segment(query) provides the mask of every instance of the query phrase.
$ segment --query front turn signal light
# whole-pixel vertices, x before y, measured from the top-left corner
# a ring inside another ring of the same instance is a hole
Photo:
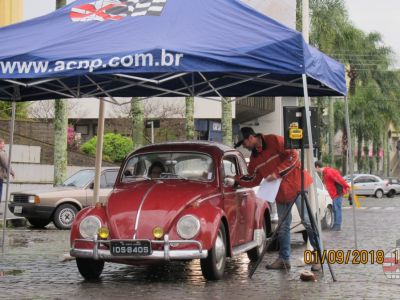
[[[108,239],[109,235],[109,231],[107,227],[100,227],[98,234],[99,238],[104,240],[107,239]]]
[[[162,228],[158,226],[154,228],[153,231],[153,236],[157,239],[161,239],[164,235],[164,233],[163,228]]]

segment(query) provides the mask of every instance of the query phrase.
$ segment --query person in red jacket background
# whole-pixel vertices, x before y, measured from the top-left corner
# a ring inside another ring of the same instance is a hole
[[[316,161],[315,164],[316,171],[320,174],[322,174],[322,178],[325,185],[331,198],[332,198],[333,202],[334,224],[332,230],[339,231],[341,230],[342,218],[342,199],[344,194],[346,194],[350,187],[341,175],[339,171],[331,167],[324,167],[322,161]]]
[[[282,179],[276,199],[277,209],[279,220],[282,224],[278,233],[279,247],[279,258],[271,264],[266,266],[269,269],[289,269],[291,249],[290,244],[290,229],[292,217],[290,212],[286,219],[282,220],[294,200],[299,212],[300,216],[303,215],[303,224],[307,231],[312,246],[317,250],[309,217],[304,204],[304,211],[301,215],[301,197],[298,196],[301,189],[301,167],[297,151],[284,148],[284,140],[282,136],[272,134],[268,135],[256,134],[252,128],[248,127],[243,127],[240,132],[239,141],[234,148],[241,146],[252,152],[248,168],[249,175],[235,177],[236,182],[241,186],[251,188],[259,185],[262,180],[272,181],[280,178]],[[311,177],[305,170],[305,189],[313,182]],[[320,269],[320,265],[316,264],[312,266],[312,270],[316,271]]]

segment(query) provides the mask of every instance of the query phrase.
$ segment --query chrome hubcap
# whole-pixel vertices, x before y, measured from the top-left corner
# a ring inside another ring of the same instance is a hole
[[[333,213],[332,209],[328,209],[326,217],[326,222],[328,226],[328,227],[332,225],[332,221],[333,219],[332,215]]]
[[[221,230],[220,231],[219,229],[218,234],[215,244],[215,245],[216,265],[218,269],[221,269],[225,259],[226,248],[224,242],[224,241]]]
[[[64,208],[60,213],[59,220],[63,225],[68,225],[72,224],[73,221],[75,217],[75,213],[72,209],[68,208]]]

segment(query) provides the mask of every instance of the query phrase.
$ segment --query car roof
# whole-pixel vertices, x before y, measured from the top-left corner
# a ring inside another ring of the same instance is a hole
[[[190,151],[203,152],[211,155],[215,155],[217,154],[222,155],[228,152],[235,152],[240,153],[232,147],[217,142],[207,141],[184,141],[180,142],[167,142],[149,145],[141,148],[128,155],[137,154],[158,151],[163,151],[167,152],[174,151]]]

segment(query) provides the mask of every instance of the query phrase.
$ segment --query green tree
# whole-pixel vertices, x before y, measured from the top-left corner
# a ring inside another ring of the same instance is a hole
[[[222,112],[221,124],[222,126],[222,134],[223,144],[227,145],[232,146],[233,142],[232,129],[232,107],[231,98],[223,98],[221,103],[222,107],[221,106]]]
[[[186,97],[185,99],[186,107],[185,111],[186,121],[186,139],[189,140],[193,140],[195,137],[195,133],[194,114],[194,97]]]
[[[2,118],[6,119],[11,118],[12,112],[12,103],[7,101],[0,101],[0,118]],[[19,119],[24,119],[28,118],[28,103],[24,102],[17,102],[16,109],[16,118]]]
[[[126,155],[130,153],[133,149],[133,143],[131,139],[118,134],[110,133],[104,134],[103,155],[103,159],[107,161],[114,162],[122,162]],[[89,155],[95,156],[96,154],[97,136],[95,136],[81,146],[81,151]]]
[[[54,185],[58,185],[65,181],[67,174],[67,142],[68,120],[68,103],[64,100],[55,100],[54,115],[54,181]],[[56,10],[66,5],[66,0],[56,0]]]
[[[137,98],[132,98],[131,101],[130,118],[132,121],[132,138],[134,149],[138,149],[144,145],[144,111],[143,102],[138,100]]]

